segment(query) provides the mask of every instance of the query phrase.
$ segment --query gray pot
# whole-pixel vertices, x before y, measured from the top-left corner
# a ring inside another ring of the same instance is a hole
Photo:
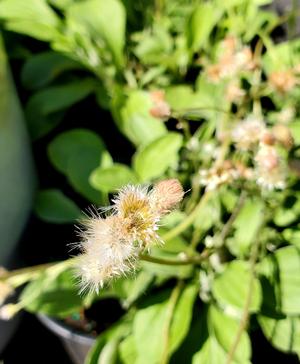
[[[40,321],[52,332],[60,339],[62,343],[74,364],[83,364],[88,352],[91,348],[95,342],[95,338],[90,335],[86,334],[80,334],[76,332],[70,327],[57,320],[51,318],[47,316],[42,314],[38,314],[37,316]]]

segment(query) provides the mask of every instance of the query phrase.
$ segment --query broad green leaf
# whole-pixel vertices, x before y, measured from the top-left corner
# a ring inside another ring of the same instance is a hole
[[[126,136],[131,141],[136,145],[146,145],[166,133],[166,128],[162,121],[150,115],[150,111],[152,104],[149,93],[142,91],[134,91],[130,93],[125,105],[121,108],[118,123],[121,130]]]
[[[264,259],[259,266],[259,270],[268,280],[271,286],[269,290],[263,288],[264,298],[263,296],[265,309],[271,309],[289,315],[300,315],[300,251],[294,246],[288,246],[277,250],[277,251]]]
[[[82,215],[80,210],[74,202],[63,194],[60,190],[52,189],[45,190],[40,190],[37,194],[34,207],[35,212],[39,218],[48,222],[61,224],[66,223],[73,223]]]
[[[170,303],[169,300],[165,300],[165,295],[152,297],[152,304],[138,310],[134,317],[133,328],[133,334],[135,341],[135,345],[137,353],[137,359],[136,363],[140,364],[144,363],[151,364],[159,363],[165,350],[164,346],[166,342],[166,328],[168,324],[168,312]],[[196,294],[196,290],[194,286],[188,286],[182,292],[176,304],[171,322],[169,333],[168,349],[170,355],[181,343],[188,331],[192,317],[193,305]]]
[[[198,315],[202,315],[197,331],[198,331],[198,344],[199,350],[193,355],[192,364],[222,364],[226,363],[228,357],[228,353],[235,339],[238,329],[238,322],[227,316],[222,312],[213,306],[209,306],[208,310],[203,306],[201,312],[197,312]],[[243,333],[235,355],[232,361],[233,364],[250,364],[251,347],[249,338],[246,332]]]
[[[54,274],[49,272],[42,273],[39,278],[36,279],[27,285],[23,291],[20,297],[21,304],[24,305],[27,310],[31,312],[38,312],[57,317],[65,317],[79,311],[83,305],[82,298],[78,293],[78,289],[74,275],[72,270],[66,270],[64,267]]]
[[[0,35],[0,138],[0,228],[1,235],[0,244],[0,264],[5,265],[14,250],[16,245],[23,233],[31,211],[33,196],[36,185],[30,143],[22,110],[9,68],[1,34]]]
[[[246,254],[257,236],[257,233],[263,219],[263,205],[260,201],[256,200],[247,200],[244,205],[239,214],[233,225],[235,229],[233,240],[229,243],[229,247],[232,253],[239,256],[242,256]]]
[[[177,303],[174,313],[171,327],[170,332],[170,353],[173,353],[180,345],[186,336],[189,330],[192,318],[193,310],[194,303],[197,295],[197,287],[194,285],[190,285],[185,288],[181,294]]]
[[[294,228],[296,229],[287,229],[283,230],[282,234],[283,234],[284,239],[290,244],[294,245],[298,248],[300,249],[300,232],[299,228]]]
[[[266,73],[269,74],[272,72],[276,71],[289,69],[296,65],[300,62],[300,43],[299,39],[295,39],[297,40],[283,42],[278,44],[274,45],[268,47],[268,52],[265,53],[263,57],[263,66]]]
[[[293,193],[293,194],[288,196],[280,207],[276,209],[274,216],[274,221],[276,225],[282,227],[287,226],[293,223],[298,221],[300,214],[300,195],[297,193]]]
[[[94,80],[86,79],[87,80],[73,82],[65,85],[55,86],[50,87],[37,92],[29,99],[25,110],[29,128],[29,130],[33,139],[39,138],[45,135],[57,125],[57,121],[53,122],[53,117],[56,121],[56,115],[76,103],[85,98],[94,90],[95,85]]]
[[[23,67],[21,75],[23,85],[28,89],[37,89],[42,87],[48,84],[52,81],[58,76],[62,73],[66,71],[80,68],[81,66],[77,63],[61,54],[51,51],[47,51],[45,52],[39,53],[28,58]]]
[[[130,335],[127,337],[120,343],[119,348],[119,355],[123,364],[132,364],[136,362],[137,356],[135,343],[134,336]]]
[[[300,355],[300,321],[299,317],[285,317],[277,319],[261,315],[258,315],[258,321],[264,334],[274,347],[282,351],[287,352],[294,352]]]
[[[212,30],[222,15],[222,11],[220,8],[216,8],[212,3],[206,2],[196,6],[191,16],[191,17],[187,23],[187,39],[189,48],[194,52],[196,52],[208,43],[210,34]]]
[[[28,0],[24,1],[14,0],[2,0],[0,3],[0,18],[6,21],[5,26],[8,29],[19,33],[23,33],[41,40],[51,40],[57,35],[60,24],[59,18],[53,10],[48,5],[45,0]]]
[[[122,187],[127,184],[134,184],[138,182],[137,178],[135,174],[128,166],[121,164],[116,163],[110,167],[105,168],[101,167],[96,168],[92,173],[90,177],[90,182],[93,187],[98,190],[105,192],[114,192]]]
[[[101,202],[101,193],[92,188],[89,182],[89,177],[93,170],[99,166],[109,166],[112,162],[110,155],[106,150],[103,142],[97,134],[87,129],[74,129],[60,134],[49,144],[48,151],[49,159],[57,170],[66,175],[75,190],[79,192],[93,202],[97,203]]]
[[[178,152],[182,145],[183,138],[179,133],[169,132],[168,134],[154,141],[143,148],[138,149],[134,157],[134,161],[133,165],[136,172],[142,181],[148,181],[155,178],[162,176],[166,171],[169,167],[176,166],[179,156]]]
[[[249,266],[248,262],[235,260],[231,262],[226,266],[225,271],[219,274],[214,280],[212,290],[214,296],[220,306],[240,317],[240,316],[245,306],[249,290],[251,275],[249,270]],[[253,286],[251,290],[251,303],[249,308],[250,312],[256,312],[259,310],[261,301],[261,288],[258,280],[255,278]]]
[[[221,348],[227,353],[229,352],[233,344],[239,329],[239,322],[227,316],[221,311],[214,306],[211,305],[209,309],[208,316],[208,327],[210,336],[214,336]],[[251,353],[251,345],[250,340],[246,331],[242,333],[240,341],[238,346],[235,352],[234,359],[236,362],[241,364],[250,363]]]
[[[142,36],[134,50],[136,56],[140,59],[142,63],[146,65],[153,64],[166,65],[169,59],[173,44],[172,38],[169,32],[164,27],[154,24],[153,28],[151,33],[143,33]]]
[[[75,3],[67,8],[67,17],[70,19],[74,19],[80,24],[82,24],[96,41],[102,39],[110,50],[116,63],[119,67],[123,66],[124,62],[123,50],[125,42],[126,13],[122,2],[117,0],[111,0],[108,2],[104,0],[87,0],[87,1]]]

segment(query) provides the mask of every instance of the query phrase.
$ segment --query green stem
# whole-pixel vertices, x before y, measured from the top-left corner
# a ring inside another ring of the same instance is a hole
[[[182,259],[178,260],[168,259],[155,257],[148,255],[140,255],[139,258],[144,261],[163,265],[175,265],[173,266],[181,265],[200,264],[209,256],[209,252],[205,249],[202,253],[194,256],[188,257],[188,256]]]
[[[168,364],[169,362],[169,352],[170,334],[170,330],[174,312],[176,305],[184,284],[183,281],[180,280],[175,287],[172,292],[168,303],[166,314],[166,323],[164,328],[163,337],[163,348],[164,348],[161,361],[160,360],[160,364]]]
[[[206,204],[211,196],[213,191],[209,191],[204,194],[199,202],[194,209],[181,223],[171,230],[162,236],[163,241],[168,241],[173,239],[173,238],[177,236],[187,229],[194,221],[197,217],[199,213]]]

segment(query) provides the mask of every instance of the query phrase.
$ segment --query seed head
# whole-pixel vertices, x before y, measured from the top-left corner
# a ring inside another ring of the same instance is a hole
[[[151,191],[149,187],[134,186],[130,185],[123,187],[113,200],[113,204],[110,209],[111,215],[105,218],[95,215],[83,222],[83,228],[80,233],[81,239],[79,246],[81,253],[78,259],[77,269],[76,273],[80,280],[81,287],[81,291],[90,290],[97,292],[106,283],[117,277],[125,275],[134,269],[140,253],[145,250],[149,250],[153,244],[162,241],[157,233],[159,220],[162,216],[170,211],[175,205],[179,203],[183,196],[183,191],[181,185],[177,180],[172,179],[157,183]]]

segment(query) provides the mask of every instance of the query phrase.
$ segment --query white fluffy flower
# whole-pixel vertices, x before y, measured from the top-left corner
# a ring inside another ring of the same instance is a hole
[[[139,255],[143,250],[147,250],[156,242],[160,241],[157,231],[160,218],[172,210],[183,198],[183,190],[181,185],[175,178],[157,183],[151,191],[149,187],[133,186],[129,185],[121,189],[119,193],[113,200],[114,204],[110,207],[111,215],[105,218],[95,215],[88,219],[84,223],[84,229],[80,232],[81,240],[79,246],[82,254],[78,257],[77,272],[81,285],[81,291],[90,290],[97,292],[106,282],[123,275],[134,269],[136,261]]]
[[[266,129],[265,124],[262,120],[258,119],[253,116],[250,116],[244,120],[239,122],[232,131],[232,139],[238,149],[243,150],[248,150],[254,145],[259,142]]]
[[[283,162],[277,152],[274,146],[267,145],[261,144],[255,157],[256,167],[256,180],[258,185],[265,189],[270,190],[277,189],[281,189],[285,188],[285,184],[286,172]]]

